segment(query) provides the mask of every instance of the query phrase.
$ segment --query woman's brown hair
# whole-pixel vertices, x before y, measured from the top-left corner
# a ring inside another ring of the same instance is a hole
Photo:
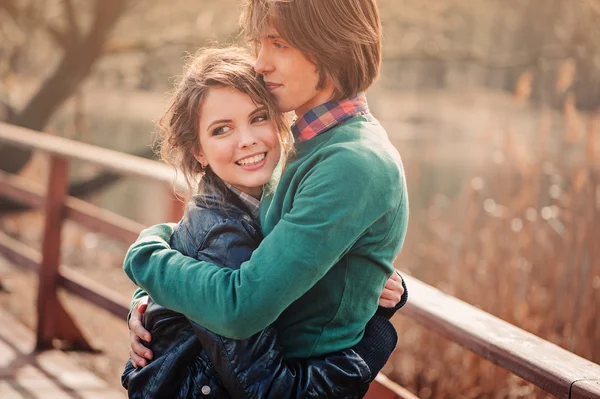
[[[255,104],[265,106],[269,120],[273,121],[279,133],[282,150],[284,154],[291,148],[291,137],[283,114],[279,112],[274,99],[258,78],[253,67],[255,61],[248,51],[239,47],[227,47],[223,48],[203,48],[191,57],[171,96],[169,106],[165,114],[159,121],[159,142],[161,158],[182,173],[192,193],[201,179],[203,188],[222,189],[223,185],[220,178],[208,167],[203,169],[195,156],[200,150],[199,127],[200,110],[204,99],[211,88],[230,87],[248,95]]]
[[[335,90],[333,100],[340,100],[366,90],[378,78],[381,61],[382,38],[379,11],[375,0],[244,0],[240,23],[246,38],[253,42],[257,41],[267,26],[272,25],[285,41],[302,52],[308,59],[314,62],[320,75],[319,83],[317,89],[323,88],[326,82],[326,77],[331,77]]]

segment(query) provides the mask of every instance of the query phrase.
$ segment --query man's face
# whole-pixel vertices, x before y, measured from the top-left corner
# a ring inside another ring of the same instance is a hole
[[[259,50],[257,59],[255,63],[255,69],[258,74],[262,75],[267,89],[276,97],[279,108],[283,112],[294,111],[298,117],[314,107],[330,100],[333,94],[333,86],[329,79],[324,88],[320,90],[316,89],[319,79],[319,75],[316,67],[303,53],[286,42],[272,26],[268,26],[264,31],[259,39]]]

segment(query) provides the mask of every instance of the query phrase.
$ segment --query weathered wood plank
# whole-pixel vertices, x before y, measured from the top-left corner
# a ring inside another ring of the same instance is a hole
[[[0,397],[4,399],[20,399],[24,398],[19,394],[19,392],[12,387],[11,384],[5,381],[0,380]]]
[[[15,317],[7,311],[0,309],[0,340],[3,341],[17,352],[25,354],[33,351],[35,342],[35,336],[33,332],[23,324]]]
[[[117,317],[124,319],[127,315],[129,310],[130,298],[127,297],[98,283],[84,275],[63,265],[59,269],[58,284],[73,293],[94,304],[107,310]],[[33,249],[1,232],[0,233],[0,251],[3,255],[17,266],[21,266],[31,271],[38,271],[41,260],[41,256],[40,252]]]
[[[5,369],[9,367],[9,365],[13,363],[16,357],[16,351],[12,347],[8,345],[2,340],[0,340],[0,370]],[[0,373],[0,379],[2,376]]]
[[[427,328],[471,350],[475,353],[527,380],[559,398],[568,399],[572,383],[579,380],[596,379],[600,376],[600,365],[591,362],[466,303],[443,293],[437,289],[409,276],[403,276],[410,290],[410,299],[402,312]]]
[[[139,234],[146,226],[137,222],[73,197],[67,197],[65,202],[66,212],[66,217],[93,231],[106,235],[112,238],[117,239],[127,244],[132,244],[138,238]]]
[[[169,166],[156,161],[150,160],[119,152],[63,138],[0,122],[0,141],[25,148],[30,148],[42,151],[47,153],[87,162],[124,175],[140,177],[171,184],[175,181],[179,188],[185,190],[187,187],[180,176],[176,176],[175,171]]]
[[[382,373],[379,373],[374,381],[371,385],[364,399],[418,399],[418,397],[396,383],[392,381]]]
[[[0,398],[4,399],[51,398],[64,398],[68,399],[77,398],[85,399],[98,398],[124,399],[126,395],[125,390],[112,388],[103,380],[73,361],[66,353],[54,350],[37,353],[33,352],[35,338],[34,333],[17,320],[12,314],[0,309],[0,348],[10,348],[10,363],[0,362]],[[0,351],[0,359],[5,360],[2,353],[7,353]]]
[[[9,198],[21,203],[29,205],[35,208],[39,208],[44,204],[45,198],[45,192],[42,186],[31,182],[20,176],[10,174],[0,170],[0,195]]]
[[[106,310],[117,317],[125,320],[129,312],[130,298],[105,286],[82,274],[73,270],[61,266],[59,281],[60,285],[70,292],[79,296],[101,308]]]
[[[33,272],[38,272],[41,261],[41,253],[0,231],[0,253],[17,266]]]
[[[578,381],[574,383],[572,387],[570,399],[600,399],[600,375],[598,375],[596,380],[592,380]]]
[[[67,196],[64,201],[65,213],[65,217],[74,221],[94,231],[119,240],[127,244],[133,243],[141,231],[147,226],[73,197]],[[45,203],[45,197],[43,189],[38,185],[18,176],[10,175],[4,172],[0,171],[0,193],[10,198],[35,207],[39,207]]]

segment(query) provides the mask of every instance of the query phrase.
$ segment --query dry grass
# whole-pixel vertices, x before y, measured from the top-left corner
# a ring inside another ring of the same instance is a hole
[[[481,137],[471,150],[483,155],[479,164],[474,165],[459,194],[454,199],[437,194],[424,206],[418,205],[412,219],[407,242],[398,264],[422,280],[596,363],[600,362],[600,322],[598,318],[600,299],[600,187],[597,140],[600,120],[600,110],[587,116],[577,111],[573,96],[566,93],[561,115],[549,110],[543,113],[534,136],[509,124],[503,129],[492,129]],[[399,317],[396,322],[402,340],[387,370],[392,377],[423,398],[544,398],[547,394],[488,362],[424,329],[409,319]],[[515,103],[527,105],[531,75],[524,75],[515,89]],[[567,63],[557,81],[557,92],[562,95],[573,79]],[[421,175],[418,166],[408,163],[407,174]]]

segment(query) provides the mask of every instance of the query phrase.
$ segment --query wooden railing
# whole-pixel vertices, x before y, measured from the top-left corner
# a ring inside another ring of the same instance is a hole
[[[84,161],[121,174],[157,181],[169,186],[175,181],[172,169],[160,163],[13,126],[0,122],[0,143],[29,148],[48,153],[51,159],[46,191],[18,176],[0,173],[0,195],[34,207],[43,208],[46,220],[41,253],[0,232],[0,253],[15,264],[39,272],[37,349],[51,348],[53,338],[64,340],[76,348],[92,349],[69,315],[63,308],[56,295],[57,288],[61,286],[123,319],[128,313],[129,299],[59,264],[60,258],[60,232],[64,218],[70,219],[90,229],[130,244],[136,239],[143,225],[66,195],[68,160]],[[410,292],[410,300],[402,312],[426,327],[467,348],[482,357],[508,370],[559,398],[600,398],[600,366],[567,351],[413,278],[405,276]],[[416,398],[412,394],[380,374],[367,395],[371,399]],[[181,213],[181,203],[174,202],[173,215]]]

